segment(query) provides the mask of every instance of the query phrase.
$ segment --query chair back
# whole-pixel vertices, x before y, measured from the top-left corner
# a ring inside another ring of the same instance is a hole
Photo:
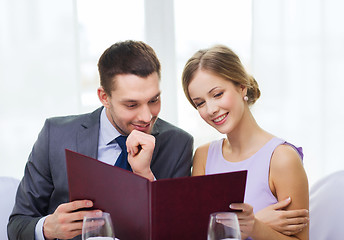
[[[7,224],[15,202],[15,197],[18,185],[20,181],[17,179],[10,177],[8,177],[0,176],[0,229],[0,239],[8,239],[7,232]]]
[[[310,240],[322,240],[329,239],[333,240],[340,239],[344,239],[344,225],[342,219],[344,215],[344,171],[338,171],[327,176],[321,179],[313,185],[310,189]]]

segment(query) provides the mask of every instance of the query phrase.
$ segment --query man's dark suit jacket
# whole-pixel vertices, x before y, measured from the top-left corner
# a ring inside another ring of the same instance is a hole
[[[100,114],[103,108],[101,107],[95,111],[87,114],[47,119],[32,150],[25,168],[25,174],[18,188],[15,205],[8,224],[8,234],[10,240],[33,240],[36,223],[42,217],[53,213],[60,204],[68,202],[69,198],[65,154],[66,148],[97,159],[99,129],[100,123]],[[151,163],[151,169],[157,179],[190,176],[191,171],[193,147],[193,140],[192,136],[180,129],[158,118],[155,124],[152,133],[156,138],[156,144]],[[74,239],[81,239],[79,236]]]

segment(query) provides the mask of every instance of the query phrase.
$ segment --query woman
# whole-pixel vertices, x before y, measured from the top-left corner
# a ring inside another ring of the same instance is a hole
[[[289,233],[284,230],[280,230],[277,223],[267,210],[270,206],[286,199],[290,201],[285,210],[308,209],[308,183],[306,174],[302,165],[302,151],[282,139],[278,138],[259,127],[252,114],[249,107],[260,97],[260,91],[254,78],[247,73],[237,55],[227,47],[219,45],[209,49],[197,51],[188,61],[185,66],[182,78],[183,88],[186,96],[190,102],[198,111],[201,117],[210,125],[221,133],[226,134],[226,138],[212,142],[198,148],[194,156],[193,175],[200,175],[243,170],[248,170],[248,175],[244,203],[231,204],[230,209],[243,210],[237,214],[243,239],[250,238],[259,240],[278,239],[308,239],[308,226],[300,227],[302,231]],[[288,217],[284,221],[288,224]]]

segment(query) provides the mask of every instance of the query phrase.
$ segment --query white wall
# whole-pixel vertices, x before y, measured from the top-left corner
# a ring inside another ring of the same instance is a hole
[[[197,50],[218,43],[226,44],[237,52],[250,72],[255,76],[261,88],[262,96],[252,110],[258,122],[263,128],[304,148],[305,157],[304,164],[311,183],[331,172],[344,168],[342,157],[344,111],[340,108],[341,92],[344,84],[342,71],[344,64],[344,28],[340,25],[344,20],[341,11],[344,7],[341,0],[306,0],[302,1],[264,0],[216,0],[212,1],[180,0],[171,1],[137,0],[124,1],[118,0],[59,0],[0,0],[0,165],[0,175],[21,177],[26,160],[46,117],[79,113],[93,110],[100,105],[96,95],[96,89],[99,85],[96,64],[101,53],[114,42],[128,39],[143,40],[153,46],[162,62],[162,86],[163,108],[160,116],[178,125],[194,135],[196,147],[208,141],[222,136],[206,125],[186,100],[181,88],[180,79],[184,63]]]
[[[344,88],[344,78],[342,73],[344,66],[344,29],[341,24],[344,20],[342,12],[344,8],[344,2],[339,0],[331,0],[327,1],[317,0],[290,1],[260,0],[253,2],[253,53],[253,73],[260,85],[263,95],[255,107],[255,112],[258,120],[264,128],[304,148],[304,164],[311,185],[320,178],[330,173],[344,168],[344,163],[341,150],[344,144],[344,111],[341,107],[342,99],[341,89]]]
[[[0,87],[1,91],[0,98],[0,175],[11,176],[19,178],[23,175],[24,165],[34,143],[46,117],[63,114],[69,114],[77,112],[79,108],[79,81],[77,75],[77,45],[74,2],[69,0],[50,1],[42,0],[29,1],[25,0],[0,0]]]

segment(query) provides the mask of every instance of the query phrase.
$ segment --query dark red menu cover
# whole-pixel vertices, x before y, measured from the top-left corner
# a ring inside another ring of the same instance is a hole
[[[152,182],[142,177],[120,168],[103,163],[97,160],[66,149],[66,158],[70,200],[88,199],[94,201],[94,209],[100,209],[111,214],[116,237],[122,240],[187,240],[192,239],[207,240],[207,229],[210,212],[229,211],[229,204],[235,202],[243,202],[245,190],[247,171],[242,171],[202,176],[158,180]]]

